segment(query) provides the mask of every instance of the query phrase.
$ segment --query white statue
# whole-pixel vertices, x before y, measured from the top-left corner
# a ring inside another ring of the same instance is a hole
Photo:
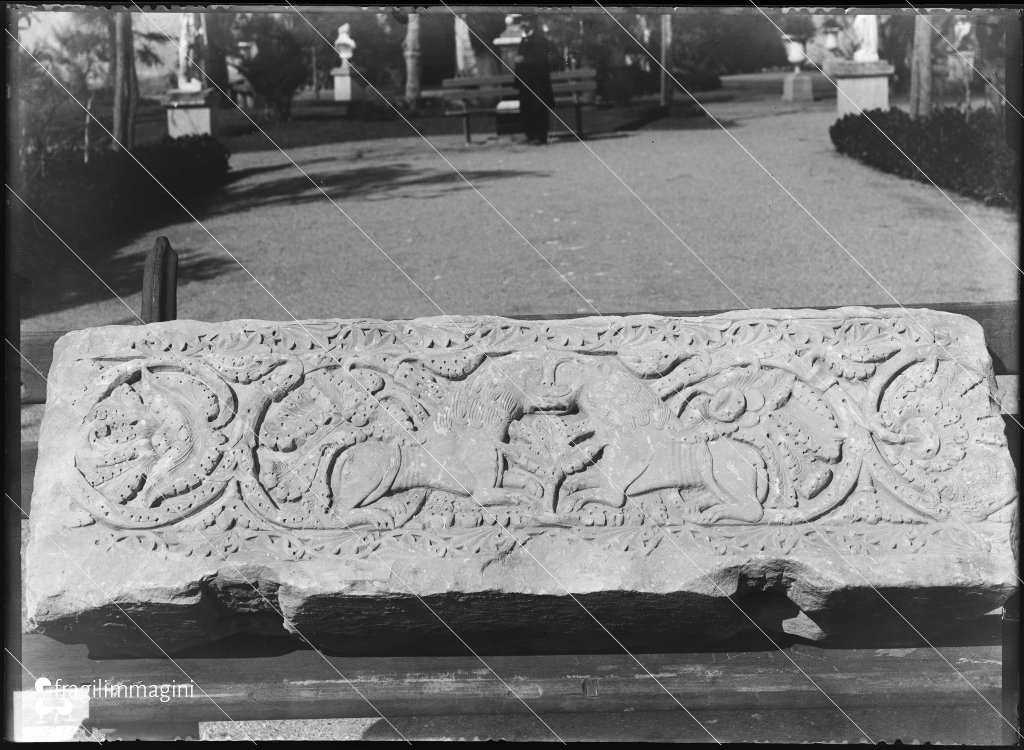
[[[853,24],[853,31],[858,45],[852,59],[859,62],[875,62],[879,60],[878,51],[878,20],[876,15],[856,15]]]
[[[971,35],[973,28],[973,24],[969,18],[958,16],[955,21],[953,31],[953,47],[958,50],[962,50],[969,47],[971,42]]]
[[[202,82],[195,74],[195,59],[198,51],[196,42],[199,34],[194,13],[185,13],[181,15],[179,34],[177,84],[178,89],[182,91],[199,91],[202,87]]]
[[[349,33],[350,29],[350,24],[346,23],[340,26],[338,30],[338,35],[334,43],[336,50],[343,61],[347,61],[352,58],[356,45],[355,41],[351,37]]]

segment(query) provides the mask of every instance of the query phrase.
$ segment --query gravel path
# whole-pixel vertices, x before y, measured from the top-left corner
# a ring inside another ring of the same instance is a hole
[[[430,138],[452,167],[416,136],[293,149],[290,154],[337,204],[333,205],[276,150],[241,154],[231,158],[236,177],[200,217],[208,231],[189,221],[163,227],[115,251],[112,268],[137,269],[155,234],[166,234],[182,255],[180,317],[214,320],[238,318],[401,317],[450,313],[566,313],[816,305],[1006,299],[1017,295],[1013,266],[999,251],[1016,259],[1018,225],[1012,212],[951,195],[977,228],[933,187],[883,174],[835,153],[826,132],[834,117],[834,99],[801,106],[780,103],[773,87],[751,90],[749,77],[729,82],[734,99],[707,105],[744,147],[704,117],[672,116],[632,132],[608,134],[583,143],[566,137],[546,147],[519,146],[504,138],[467,146],[457,134]],[[27,304],[25,330],[75,328],[132,320],[126,309],[92,278],[79,276],[71,259],[69,280],[89,302],[50,311],[52,299]],[[266,289],[230,259],[209,234],[221,241]],[[755,158],[792,194],[792,198],[757,165]],[[138,294],[124,297],[136,309]]]

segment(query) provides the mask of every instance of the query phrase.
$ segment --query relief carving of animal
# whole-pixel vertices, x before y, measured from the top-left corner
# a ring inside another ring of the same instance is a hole
[[[346,449],[336,459],[329,478],[332,504],[357,521],[360,515],[387,524],[386,514],[367,512],[382,497],[409,489],[427,488],[472,498],[484,506],[513,502],[523,493],[538,495],[544,492],[535,479],[525,472],[506,468],[503,447],[507,443],[509,424],[526,413],[549,409],[569,409],[575,398],[574,387],[555,383],[558,357],[548,352],[514,354],[486,360],[478,369],[457,385],[454,392],[418,433],[418,441],[365,441]]]
[[[756,450],[738,441],[722,438],[710,440],[688,437],[669,408],[651,389],[619,363],[611,358],[603,358],[593,363],[583,361],[569,376],[578,380],[578,408],[589,417],[596,433],[594,439],[603,442],[603,453],[596,465],[566,481],[562,488],[570,509],[577,509],[589,503],[598,503],[617,508],[623,507],[628,498],[660,490],[678,490],[682,499],[694,497],[698,521],[706,523],[728,520],[752,523],[761,520],[768,486],[765,462]]]

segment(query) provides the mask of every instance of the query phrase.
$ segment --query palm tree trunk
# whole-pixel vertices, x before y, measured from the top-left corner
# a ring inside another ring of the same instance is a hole
[[[670,104],[673,92],[673,86],[669,79],[669,75],[672,68],[672,38],[673,34],[672,23],[672,14],[666,13],[661,15],[661,44],[660,89],[660,105],[667,108]]]
[[[915,118],[928,116],[931,110],[932,88],[932,57],[931,53],[932,33],[932,28],[926,18],[919,14],[915,18],[913,51],[912,56],[910,102],[910,115]]]
[[[405,40],[403,45],[406,62],[406,76],[405,99],[409,107],[414,108],[418,103],[420,96],[420,75],[421,71],[420,34],[419,14],[412,13],[408,17],[408,22]]]
[[[134,59],[134,45],[131,16],[129,12],[118,12],[114,20],[114,100],[113,123],[114,150],[122,147],[130,149],[134,146],[134,135],[138,96],[138,84]]]
[[[470,35],[470,30],[463,16],[454,16],[455,32],[456,72],[456,77],[469,77],[477,75],[477,62]]]
[[[86,104],[86,113],[84,123],[83,162],[88,164],[89,160],[90,142],[90,127],[92,116],[92,109],[95,93],[90,91]]]

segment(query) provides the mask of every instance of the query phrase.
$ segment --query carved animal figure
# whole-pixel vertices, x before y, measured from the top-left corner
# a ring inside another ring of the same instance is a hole
[[[575,387],[556,384],[556,369],[564,357],[548,352],[514,354],[498,359],[489,359],[459,385],[454,394],[420,432],[418,444],[368,441],[350,447],[338,456],[330,475],[332,502],[343,511],[366,511],[368,506],[386,495],[414,488],[429,488],[472,497],[483,505],[511,502],[523,491],[538,495],[544,492],[536,480],[524,472],[504,469],[503,445],[507,442],[509,423],[526,413],[539,410],[571,408],[576,396]],[[391,514],[369,513],[377,521],[386,523]]]
[[[599,466],[567,481],[564,485],[572,508],[595,502],[618,508],[622,507],[628,498],[659,490],[677,490],[684,503],[691,494],[696,495],[695,510],[701,522],[712,523],[726,519],[752,523],[760,521],[764,513],[762,505],[768,490],[764,461],[755,450],[739,442],[725,439],[690,444],[655,435],[646,430],[635,434],[634,439],[611,443],[605,450],[605,458]]]
[[[756,450],[740,442],[723,438],[711,441],[688,439],[670,410],[654,392],[617,362],[602,361],[591,373],[581,369],[578,373],[585,380],[578,385],[580,410],[588,415],[595,429],[595,439],[605,444],[600,462],[586,472],[566,480],[563,488],[572,509],[594,502],[620,508],[631,497],[658,490],[673,489],[697,496],[696,509],[702,522],[709,523],[727,519],[754,523],[761,519],[768,486],[765,463]]]

